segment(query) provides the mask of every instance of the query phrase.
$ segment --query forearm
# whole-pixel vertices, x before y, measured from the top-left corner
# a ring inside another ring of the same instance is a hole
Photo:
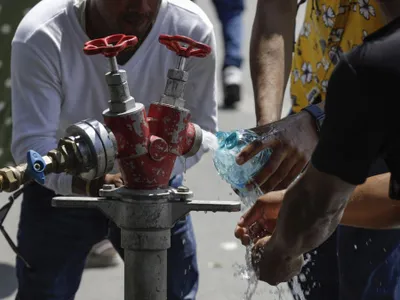
[[[333,232],[341,220],[346,205],[351,193],[355,189],[352,185],[345,183],[336,177],[320,173],[310,165],[305,174],[286,192],[278,218],[276,229],[272,236],[273,245],[280,251],[290,258],[296,257],[317,247],[323,243]]]
[[[290,72],[294,39],[294,33],[297,3],[295,0],[258,0],[256,15],[254,20],[250,46],[250,66],[255,99],[256,114],[258,125],[263,125],[280,119],[283,101],[283,96]]]
[[[390,199],[388,195],[390,177],[390,173],[369,177],[365,184],[358,186],[353,193],[342,217],[341,224],[350,226],[374,229],[385,229],[399,227],[400,225],[400,208],[396,201]]]

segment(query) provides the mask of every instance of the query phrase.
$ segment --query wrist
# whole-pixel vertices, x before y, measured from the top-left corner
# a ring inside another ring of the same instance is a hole
[[[273,233],[268,242],[266,245],[266,249],[263,249],[266,251],[277,260],[280,261],[289,261],[293,259],[294,259],[295,255],[290,254],[290,249],[281,244],[280,241],[279,237],[277,237],[277,234]]]
[[[268,114],[270,115],[265,115],[258,117],[257,118],[257,127],[267,125],[274,122],[278,121],[280,118],[281,117],[276,114]]]
[[[322,109],[320,105],[310,105],[308,106],[303,108],[300,113],[306,114],[310,115],[308,119],[312,121],[314,129],[319,136],[325,117],[325,113],[323,109]]]

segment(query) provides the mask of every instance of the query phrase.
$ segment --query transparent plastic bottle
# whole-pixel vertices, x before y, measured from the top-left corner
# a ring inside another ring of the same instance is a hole
[[[266,149],[260,152],[250,160],[241,166],[236,163],[236,158],[243,148],[252,142],[260,138],[256,133],[250,130],[237,130],[235,131],[225,132],[221,131],[216,133],[218,141],[218,148],[214,153],[213,159],[214,165],[219,175],[232,186],[240,191],[246,191],[245,186],[251,179],[265,164],[268,160],[272,152],[272,149]]]

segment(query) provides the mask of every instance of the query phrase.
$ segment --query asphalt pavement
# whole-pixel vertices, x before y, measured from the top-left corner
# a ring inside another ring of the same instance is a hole
[[[233,237],[233,231],[241,213],[206,213],[197,212],[192,213],[197,240],[198,250],[198,260],[200,271],[200,285],[197,300],[242,300],[248,283],[237,275],[238,265],[245,265],[245,248]],[[219,109],[219,125],[221,130],[254,127],[255,119],[252,88],[250,75],[248,54],[250,34],[257,1],[246,1],[246,11],[244,17],[245,30],[243,52],[244,58],[243,91],[243,99],[236,111]],[[124,299],[123,292],[124,288],[123,263],[114,268],[86,270],[79,290],[75,300],[119,300]],[[187,171],[185,184],[193,190],[197,200],[237,200],[236,196],[227,184],[218,177],[212,164],[211,155],[207,154],[198,165]],[[15,256],[5,241],[0,235],[0,299],[9,300],[14,299],[17,286],[15,275]],[[281,286],[283,293],[278,293],[277,288],[271,287],[260,281],[256,292],[252,300],[293,299],[287,292],[286,285]],[[216,28],[219,54],[218,59],[220,65],[223,54],[223,46],[220,26],[211,0],[197,0],[197,2],[209,16]],[[5,222],[5,226],[11,236],[15,241],[18,222],[20,201],[17,201]],[[8,195],[4,193],[0,195],[0,205],[6,203]],[[298,25],[304,16],[304,7],[299,10]],[[286,92],[284,114],[289,109],[289,102]]]

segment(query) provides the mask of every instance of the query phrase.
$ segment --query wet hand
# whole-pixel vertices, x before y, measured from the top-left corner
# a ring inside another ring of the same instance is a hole
[[[290,279],[299,274],[304,263],[304,260],[302,255],[298,257],[291,258],[285,255],[283,251],[277,249],[273,240],[273,237],[264,237],[257,242],[253,248],[252,257],[252,262],[254,267],[258,272],[259,276],[259,280],[266,282],[271,285],[275,286],[280,283],[289,281]]]
[[[252,207],[242,216],[235,229],[234,236],[240,240],[243,245],[248,245],[252,242],[257,242],[258,239],[268,236],[274,231],[278,215],[285,192],[286,191],[274,191],[276,192],[271,192],[260,197]]]
[[[249,189],[255,183],[261,188],[263,192],[267,192],[286,188],[301,172],[307,164],[310,159],[318,140],[315,123],[314,119],[306,112],[300,112],[300,113],[290,116],[276,122],[251,129],[261,136],[260,139],[252,143],[243,149],[236,159],[238,164],[242,165],[264,149],[269,148],[273,150],[269,160],[256,176],[252,179],[252,183],[249,183]]]

